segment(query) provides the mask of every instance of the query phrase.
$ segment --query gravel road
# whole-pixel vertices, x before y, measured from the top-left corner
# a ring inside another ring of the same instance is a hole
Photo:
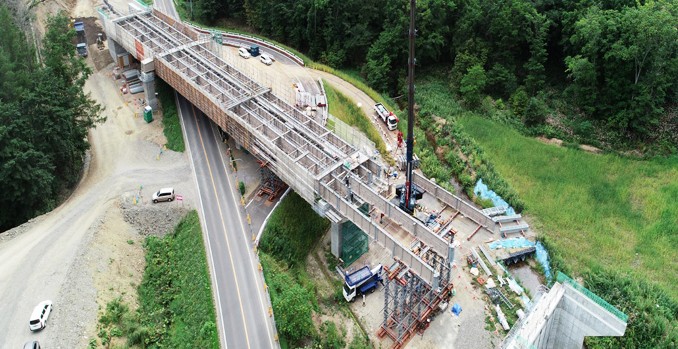
[[[0,258],[3,262],[0,277],[0,347],[16,348],[29,340],[39,340],[44,348],[82,348],[94,334],[96,317],[102,292],[114,287],[96,280],[105,278],[123,285],[117,279],[131,275],[139,278],[143,269],[143,253],[139,253],[142,239],[138,233],[165,233],[180,219],[185,211],[195,206],[196,189],[187,155],[169,151],[159,152],[164,141],[160,120],[147,125],[141,118],[135,117],[134,103],[125,103],[110,75],[110,67],[92,75],[85,86],[93,98],[105,105],[107,121],[90,132],[91,162],[83,178],[71,196],[58,208],[6,233],[0,234]],[[54,303],[54,310],[45,329],[38,332],[30,332],[26,323],[35,304],[50,298]],[[154,190],[172,185],[177,193],[184,196],[183,206],[176,202],[153,205],[149,200]],[[107,268],[96,264],[101,261],[111,260],[122,261],[134,254],[128,273],[118,272],[126,266],[113,263]],[[101,248],[101,241],[121,246]],[[132,204],[137,196],[141,200],[135,208]],[[133,245],[126,244],[127,240],[140,242]]]

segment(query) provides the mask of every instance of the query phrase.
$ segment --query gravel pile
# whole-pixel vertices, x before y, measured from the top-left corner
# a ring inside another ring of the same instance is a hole
[[[179,205],[174,202],[168,203],[149,204],[135,205],[128,203],[121,203],[122,214],[125,221],[134,227],[140,234],[145,235],[163,236],[173,231],[176,226],[183,217],[188,213],[189,209]]]

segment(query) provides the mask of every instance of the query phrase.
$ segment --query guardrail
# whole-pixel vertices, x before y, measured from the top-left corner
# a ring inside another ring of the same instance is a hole
[[[619,319],[624,322],[628,322],[628,315],[627,315],[598,296],[566,275],[559,271],[557,275],[556,281],[562,284],[566,283],[579,291],[586,296],[592,301],[611,313]]]
[[[210,34],[216,31],[221,32],[223,38],[228,39],[226,38],[236,39],[249,42],[275,51],[285,56],[300,66],[306,66],[303,60],[295,54],[288,50],[278,45],[273,44],[265,41],[259,38],[253,36],[231,32],[227,32],[209,29],[198,26],[187,22],[186,24],[193,28],[195,30],[201,33],[206,34]],[[227,45],[227,40],[224,40],[223,43]]]

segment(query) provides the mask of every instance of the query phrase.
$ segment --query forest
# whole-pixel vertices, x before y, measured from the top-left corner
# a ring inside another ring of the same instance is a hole
[[[417,6],[416,68],[443,67],[453,90],[468,108],[478,108],[487,96],[508,104],[526,126],[540,130],[550,114],[571,119],[575,125],[570,131],[595,144],[603,143],[615,148],[636,147],[640,144],[656,144],[663,154],[676,152],[676,138],[670,134],[678,131],[675,109],[678,92],[678,29],[678,3],[671,1],[599,0],[505,0],[491,1],[469,0],[418,0]],[[335,68],[358,70],[371,87],[392,97],[404,96],[409,2],[401,0],[362,1],[358,0],[193,0],[191,12],[186,1],[186,11],[194,20],[210,25],[217,24],[248,29],[291,46],[307,54],[313,59]]]
[[[86,137],[89,129],[104,119],[100,115],[103,108],[83,92],[83,87],[91,72],[84,60],[76,56],[72,41],[75,35],[67,15],[63,13],[57,14],[49,20],[40,55],[36,55],[36,48],[27,40],[25,32],[19,29],[13,13],[0,3],[0,21],[3,25],[3,32],[0,36],[0,154],[0,208],[0,231],[6,230],[54,208],[65,194],[77,183],[83,165],[85,152],[89,146]]]

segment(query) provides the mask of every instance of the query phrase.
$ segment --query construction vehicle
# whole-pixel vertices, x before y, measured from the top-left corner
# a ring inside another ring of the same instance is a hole
[[[74,29],[76,30],[77,38],[76,50],[79,55],[83,57],[88,57],[86,38],[85,33],[85,25],[82,21],[78,21],[73,23]]]
[[[96,44],[97,42],[97,47],[99,50],[103,50],[105,48],[104,46],[103,33],[98,33],[97,39]]]
[[[343,295],[347,302],[351,302],[360,294],[370,293],[377,289],[378,283],[383,283],[381,275],[383,268],[381,263],[374,268],[370,269],[369,266],[365,266],[352,273],[344,275],[345,282],[343,289]]]
[[[379,117],[387,126],[388,130],[396,130],[398,122],[398,118],[393,113],[388,111],[381,103],[377,103],[374,107],[376,113]]]
[[[256,57],[260,55],[260,53],[259,46],[255,45],[251,45],[249,49],[247,50],[250,54],[252,57]]]

